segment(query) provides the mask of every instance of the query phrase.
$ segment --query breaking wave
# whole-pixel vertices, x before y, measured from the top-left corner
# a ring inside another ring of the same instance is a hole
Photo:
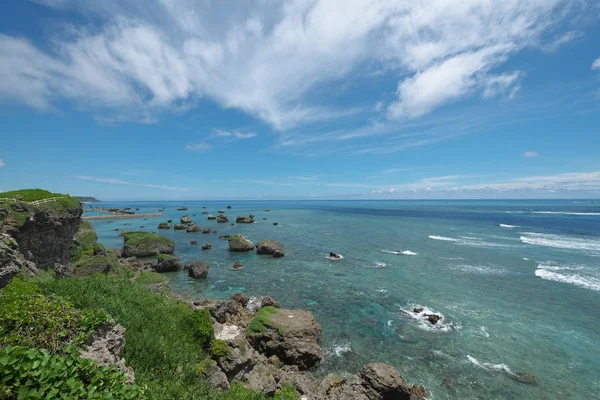
[[[600,239],[587,237],[536,233],[528,232],[524,232],[520,238],[523,243],[528,244],[570,250],[581,250],[594,253],[600,253]]]

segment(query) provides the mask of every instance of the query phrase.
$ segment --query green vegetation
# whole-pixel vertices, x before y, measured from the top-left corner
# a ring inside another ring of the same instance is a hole
[[[210,351],[213,356],[213,357],[217,358],[226,357],[232,354],[232,350],[228,345],[226,341],[219,339],[215,339],[210,342]]]
[[[105,252],[105,248],[103,244],[99,243],[96,243],[93,247],[93,251],[95,255],[98,254]]]
[[[232,236],[230,236],[228,240],[231,241],[240,241],[244,240],[240,234],[236,234]]]
[[[83,202],[100,202],[102,201],[95,198],[96,197],[86,196],[73,196],[76,198],[80,201]]]
[[[192,328],[195,335],[197,339],[203,346],[207,346],[214,335],[214,332],[211,320],[210,319],[210,312],[206,309],[201,310],[195,310],[191,311],[186,315],[186,319],[189,324]]]
[[[141,285],[146,286],[158,283],[163,283],[168,281],[168,280],[165,276],[155,272],[144,272],[135,278],[135,282]]]
[[[159,255],[158,256],[158,261],[164,261],[172,259],[177,259],[177,257],[173,255],[167,254],[161,254]]]
[[[124,234],[125,241],[124,244],[124,254],[133,253],[129,255],[149,255],[156,254],[159,250],[174,246],[173,241],[165,237],[153,233],[136,231],[132,232],[128,232]],[[163,250],[159,252],[165,252]]]
[[[120,271],[121,267],[125,268],[127,267],[122,267],[117,257],[111,253],[93,255],[93,250],[92,251],[92,255],[87,256],[72,264],[76,275],[82,277],[98,274],[116,274],[126,272],[124,271]]]
[[[126,399],[133,399],[141,397],[144,391],[141,387],[126,384],[126,376],[112,367],[98,367],[93,360],[79,358],[77,352],[71,352],[64,355],[52,355],[45,349],[41,350],[19,346],[14,347],[10,346],[0,349],[0,375],[2,379],[0,385],[0,398],[37,399],[67,398],[74,399],[107,399],[111,398]]]
[[[274,326],[274,324],[269,317],[279,311],[277,308],[270,306],[260,308],[257,314],[250,323],[248,327],[248,333],[249,335],[265,332],[269,326]]]
[[[0,347],[9,346],[21,346],[45,348],[52,354],[59,352],[65,345],[82,343],[96,328],[109,320],[108,315],[97,308],[84,311],[74,308],[68,301],[52,295],[44,296],[36,285],[14,278],[0,293]]]
[[[0,198],[7,198],[12,199],[18,196],[22,197],[20,201],[27,202],[31,202],[45,199],[50,198],[58,197],[62,197],[62,199],[58,199],[56,202],[61,204],[66,208],[75,208],[80,206],[80,203],[78,199],[65,194],[55,193],[50,192],[46,190],[40,189],[23,189],[19,190],[6,192],[0,192]]]

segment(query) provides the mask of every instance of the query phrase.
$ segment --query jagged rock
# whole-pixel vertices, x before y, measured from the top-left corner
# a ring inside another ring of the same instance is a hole
[[[264,254],[273,255],[275,251],[279,250],[281,253],[283,249],[283,244],[277,241],[273,240],[266,240],[259,242],[256,246],[257,254]]]
[[[273,375],[274,369],[264,364],[259,364],[255,366],[250,372],[244,376],[244,381],[246,382],[246,386],[253,390],[264,393],[268,396],[272,396],[277,390],[277,383]]]
[[[362,381],[362,385],[365,389],[366,394],[369,399],[404,399],[409,400],[419,398],[415,396],[424,392],[424,388],[421,392],[422,387],[411,387],[406,384],[403,378],[397,370],[389,365],[382,363],[370,363],[361,369],[358,375]]]
[[[229,250],[233,252],[243,252],[250,251],[254,249],[254,244],[242,235],[237,234],[232,236],[228,240]]]
[[[182,265],[179,259],[175,256],[160,256],[157,263],[155,267],[156,272],[162,273],[167,272],[174,272],[182,269]]]
[[[92,335],[90,344],[80,353],[80,357],[94,360],[100,366],[114,366],[120,371],[126,374],[128,383],[133,383],[135,379],[133,368],[127,366],[122,356],[125,343],[125,329],[121,324],[107,323],[98,328]]]
[[[202,231],[203,234],[209,234],[213,232],[211,228],[204,228]]]
[[[230,209],[233,207],[230,205],[229,205],[225,208]]]
[[[438,323],[441,318],[441,316],[434,314],[426,314],[423,316],[427,317],[428,321],[432,324],[434,325]]]
[[[217,389],[224,390],[228,390],[230,385],[226,375],[217,364],[215,361],[211,360],[209,365],[206,368],[203,374],[205,380],[212,388]]]
[[[248,339],[254,348],[267,356],[276,355],[286,364],[295,365],[301,370],[310,369],[319,363],[322,357],[319,343],[321,332],[321,326],[316,321],[311,313],[303,310],[293,310],[281,309],[269,316],[269,323],[263,326],[267,329],[249,331]]]
[[[192,222],[192,220],[190,216],[185,215],[180,218],[180,222],[183,224],[188,224]]]
[[[231,297],[232,300],[238,303],[243,307],[246,307],[249,301],[249,297],[245,294],[240,292],[236,293],[234,293]]]
[[[209,214],[207,218],[209,220],[215,220],[217,217],[215,215],[211,214]]]
[[[219,215],[218,215],[216,220],[218,224],[219,223],[227,223],[228,221],[227,215],[221,214]]]
[[[276,226],[278,225],[278,222],[273,222],[273,225]]]
[[[202,250],[210,250],[212,247],[212,245],[210,244],[206,244],[202,246]]]
[[[536,384],[536,380],[534,376],[531,374],[523,372],[518,372],[513,374],[509,374],[509,376],[513,379],[518,381],[519,382],[529,384]]]
[[[236,219],[236,223],[254,223],[254,219],[252,217],[248,216],[249,217],[243,216],[238,216]]]
[[[339,259],[343,257],[339,254],[332,252],[329,253],[329,258]]]
[[[171,229],[171,225],[168,223],[161,223],[158,225],[158,229]]]
[[[187,232],[199,232],[201,230],[200,226],[196,225],[188,225],[186,229]]]
[[[189,243],[192,245],[197,245],[198,243],[198,241],[194,240]]]
[[[172,219],[170,219],[166,222],[171,223],[172,223]]]
[[[185,230],[187,229],[187,225],[183,224],[175,224],[174,227],[175,230]]]
[[[209,266],[205,261],[195,261],[190,264],[186,266],[189,276],[195,279],[204,279],[208,276]]]
[[[285,253],[281,250],[278,249],[273,252],[273,257],[275,258],[279,258],[284,257]]]
[[[216,321],[220,323],[226,323],[228,315],[235,315],[239,314],[243,307],[235,300],[230,299],[223,302],[216,307],[216,309],[211,309],[211,314]]]
[[[282,308],[281,307],[277,301],[273,298],[270,296],[266,296],[262,298],[261,303],[261,308],[264,307],[270,306],[278,308]]]
[[[415,307],[413,310],[414,313],[419,314],[424,311],[424,308],[422,307]]]
[[[220,238],[218,239],[227,240],[230,238],[230,235],[222,235],[218,237]]]
[[[220,214],[222,214],[226,211],[222,210],[218,210],[219,215]]]
[[[17,242],[10,236],[6,234],[0,234],[0,289],[7,285],[14,276],[22,272],[28,275],[34,275],[38,273],[38,271],[34,263],[25,259],[24,255],[19,252],[19,248]]]

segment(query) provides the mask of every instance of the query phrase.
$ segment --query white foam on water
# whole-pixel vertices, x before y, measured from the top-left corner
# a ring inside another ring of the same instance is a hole
[[[388,290],[386,289],[378,289],[377,292],[382,293],[382,294],[387,293]]]
[[[337,254],[340,256],[338,257],[333,257],[328,255],[324,258],[330,259],[328,260],[336,261],[340,260],[344,258],[341,254]]]
[[[332,356],[340,357],[345,353],[351,352],[352,350],[351,346],[349,342],[345,340],[341,340],[341,341],[333,343],[331,349],[325,351],[325,355]]]
[[[531,213],[536,214],[546,214],[567,215],[588,216],[600,216],[600,213],[596,212],[568,212],[548,211],[534,211]]]
[[[455,242],[459,240],[458,239],[441,236],[435,235],[429,235],[429,238],[434,240],[447,241]]]
[[[511,375],[516,376],[509,367],[505,364],[501,364],[483,363],[481,362],[475,358],[469,355],[467,355],[467,359],[473,364],[483,369],[490,371],[503,372]]]
[[[490,336],[490,334],[488,332],[486,327],[482,326],[480,328],[481,333],[484,337],[489,338]]]
[[[442,332],[446,333],[451,331],[460,329],[460,326],[451,322],[447,322],[445,316],[441,313],[424,306],[411,304],[406,308],[400,308],[401,311],[417,322],[417,326],[421,329],[432,332]],[[435,325],[428,321],[426,314],[434,314],[440,316],[440,319]],[[423,308],[423,311],[416,313],[412,311],[416,308]]]
[[[390,254],[401,255],[408,255],[413,256],[418,254],[418,253],[407,250],[402,251],[400,250],[395,251],[389,250],[381,250],[382,252]]]
[[[465,259],[462,257],[439,257],[440,259],[447,260],[453,260],[453,261],[457,260],[461,261]]]
[[[458,237],[462,239],[473,240],[480,240],[481,238],[469,236],[460,236]]]
[[[502,275],[508,272],[506,269],[499,267],[494,266],[478,265],[461,264],[457,265],[454,265],[449,268],[469,273],[481,274],[486,275]]]
[[[529,261],[531,259],[524,257],[522,259],[526,261]]]
[[[520,227],[518,226],[511,225],[505,224],[499,224],[500,227],[505,228],[511,229]]]
[[[526,244],[570,250],[581,250],[594,253],[600,253],[600,239],[580,236],[574,236],[528,232],[523,232],[519,239]]]
[[[540,278],[551,281],[571,284],[587,289],[591,290],[600,291],[600,279],[589,277],[583,276],[579,274],[570,274],[555,272],[557,270],[551,270],[538,266],[538,268],[535,272],[535,275]]]
[[[380,269],[387,268],[388,264],[387,264],[383,262],[376,262],[375,265],[376,268]]]

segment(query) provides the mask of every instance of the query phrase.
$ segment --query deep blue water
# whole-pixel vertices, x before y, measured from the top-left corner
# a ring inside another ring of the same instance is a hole
[[[189,296],[223,298],[241,290],[252,296],[272,295],[288,308],[303,308],[313,312],[323,327],[322,345],[326,353],[318,374],[355,372],[367,361],[385,361],[397,367],[410,383],[426,385],[434,399],[600,399],[600,242],[600,203],[587,200],[520,201],[250,201],[138,202],[100,203],[104,206],[140,208],[140,212],[153,213],[166,206],[163,217],[135,220],[93,221],[102,242],[109,247],[120,247],[123,239],[117,236],[122,229],[154,231],[170,237],[176,242],[176,254],[185,261],[204,259],[212,266],[207,281],[190,280],[185,273],[169,274],[173,290]],[[286,256],[279,260],[250,253],[228,253],[226,241],[218,240],[218,235],[239,233],[256,242],[267,238],[284,242]],[[156,230],[157,224],[186,214],[203,227],[217,229],[217,235]],[[250,225],[218,224],[201,215],[203,205],[213,214],[229,204],[234,207],[226,212],[232,221],[238,215],[255,214],[257,223]],[[444,316],[434,327],[411,310],[420,305]],[[534,374],[537,384],[526,384],[515,379],[519,372]],[[214,245],[208,253],[189,244],[193,240]],[[343,260],[333,261],[326,258],[330,250],[344,255]],[[245,268],[236,272],[232,268],[234,261],[243,261]],[[175,211],[184,204],[188,211]]]

